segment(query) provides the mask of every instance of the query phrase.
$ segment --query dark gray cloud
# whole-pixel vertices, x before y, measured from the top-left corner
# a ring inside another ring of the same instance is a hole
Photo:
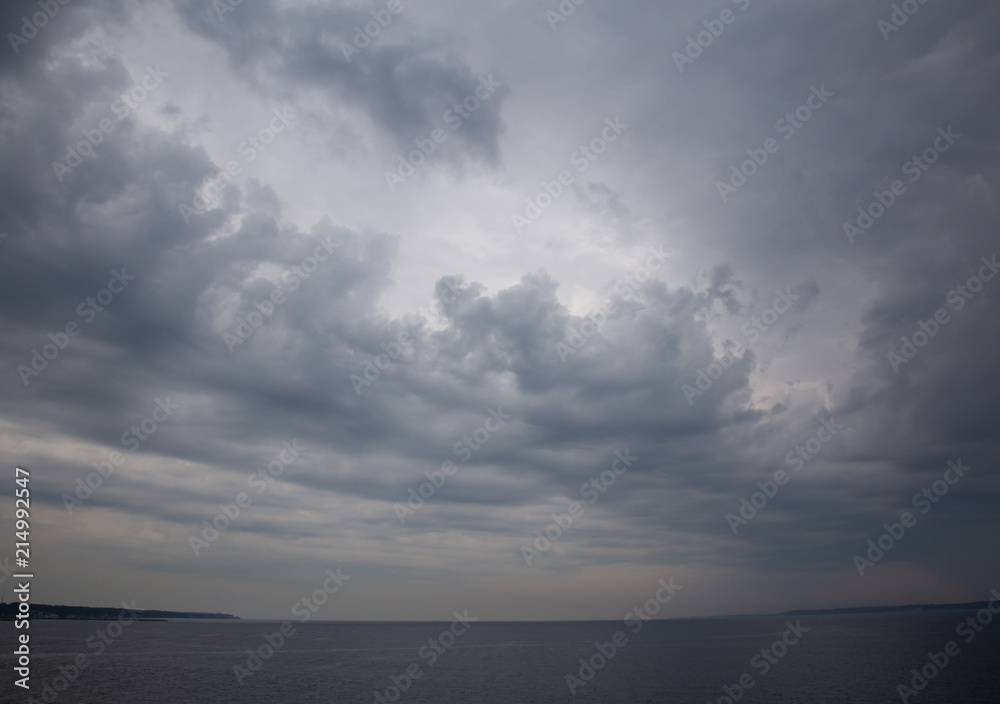
[[[501,108],[509,89],[505,86],[468,114],[460,107],[465,99],[475,95],[482,75],[493,75],[483,68],[479,73],[452,53],[443,42],[427,37],[413,37],[407,26],[407,16],[415,13],[409,3],[403,4],[403,13],[389,13],[392,21],[380,27],[374,38],[357,32],[389,11],[384,8],[341,7],[315,4],[279,7],[271,3],[247,4],[221,15],[198,0],[177,3],[179,11],[189,29],[222,47],[235,73],[258,89],[290,100],[310,90],[318,92],[332,106],[357,112],[373,122],[405,155],[415,148],[414,139],[428,140],[433,130],[451,128],[455,120],[463,126],[455,135],[464,148],[454,156],[475,157],[496,165],[500,157],[498,140],[502,131]]]
[[[67,4],[23,49],[0,59],[0,363],[3,461],[31,466],[43,566],[54,576],[92,567],[76,590],[52,577],[38,600],[103,603],[123,588],[156,608],[225,610],[270,617],[327,566],[343,563],[365,588],[345,599],[342,617],[432,618],[464,594],[491,617],[601,617],[617,611],[583,584],[628,592],[668,572],[697,587],[685,614],[972,597],[997,576],[989,557],[997,535],[996,318],[1000,281],[985,280],[996,252],[997,133],[992,113],[998,10],[929,4],[885,41],[876,25],[892,8],[779,2],[585,6],[553,32],[537,3],[480,9],[480,19],[407,5],[378,38],[348,61],[340,46],[371,16],[366,8],[246,2],[219,18],[206,2],[125,11],[116,3]],[[490,71],[504,86],[455,131],[419,182],[390,193],[381,176]],[[850,559],[959,458],[973,467],[872,572],[859,579]],[[545,187],[610,114],[630,125],[524,233],[513,234],[508,213]],[[527,567],[518,551],[627,450],[639,457],[536,564]],[[830,420],[843,426],[734,536],[727,519]],[[170,73],[73,168],[57,169],[151,65]],[[288,103],[301,115],[251,163],[235,147],[274,107]],[[728,6],[738,18],[680,74],[671,55]],[[254,502],[198,557],[188,540],[242,491]],[[843,228],[899,179],[907,189],[852,243]],[[780,146],[725,202],[716,187],[770,138]],[[402,525],[395,509],[448,460],[458,468]],[[786,139],[776,123],[807,100],[814,85],[834,94]],[[250,479],[295,439],[305,450],[258,495]],[[69,513],[64,501],[114,450],[125,460]],[[245,169],[200,212],[182,213],[234,157]],[[141,423],[168,397],[178,409],[149,432]],[[941,308],[949,313],[923,345],[906,348]],[[0,13],[5,29],[31,9],[26,3]],[[932,146],[941,153],[925,171],[911,161]],[[960,134],[946,150],[934,146],[940,129]],[[509,416],[498,430],[486,430],[491,411]]]

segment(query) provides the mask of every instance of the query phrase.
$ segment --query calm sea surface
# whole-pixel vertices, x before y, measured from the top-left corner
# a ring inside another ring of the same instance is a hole
[[[913,679],[912,670],[928,664],[928,653],[939,653],[950,640],[961,650],[908,701],[918,704],[1000,704],[1000,615],[967,643],[968,635],[956,635],[956,625],[970,614],[963,612],[937,612],[914,615],[813,616],[799,618],[803,631],[788,633],[785,617],[651,621],[637,634],[620,622],[540,623],[474,623],[460,636],[441,636],[450,623],[380,624],[293,622],[295,630],[257,670],[238,682],[233,665],[247,666],[248,649],[258,650],[280,622],[136,622],[127,626],[97,655],[98,631],[115,622],[33,620],[31,627],[31,689],[29,694],[13,685],[14,628],[3,626],[1,702],[50,700],[61,689],[53,701],[80,704],[240,702],[293,704],[394,701],[439,704],[489,702],[520,704],[578,701],[640,703],[727,701],[725,687],[742,702],[831,703],[903,702],[896,687]],[[617,631],[628,641],[600,656],[594,642],[613,643]],[[580,678],[574,695],[565,681],[568,673]],[[78,654],[87,655],[85,668],[74,665]],[[752,683],[740,696],[737,682]],[[584,669],[582,678],[580,658],[593,661]],[[773,646],[784,637],[793,645]]]

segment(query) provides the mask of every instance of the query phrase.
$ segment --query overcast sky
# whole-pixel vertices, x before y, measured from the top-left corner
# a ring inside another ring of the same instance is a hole
[[[998,584],[1000,278],[995,278],[998,249],[1000,6],[990,2],[879,2],[746,0],[397,2],[72,0],[49,19],[35,2],[4,2],[0,54],[0,457],[9,483],[2,515],[12,518],[15,464],[31,471],[32,601],[99,606],[135,599],[140,607],[283,618],[336,567],[351,578],[317,616],[331,619],[446,619],[457,608],[484,619],[619,618],[670,578],[683,587],[665,617],[982,599]],[[881,556],[869,547],[908,510],[910,527]]]

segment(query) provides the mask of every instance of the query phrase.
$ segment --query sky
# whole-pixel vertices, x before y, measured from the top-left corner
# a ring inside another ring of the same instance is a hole
[[[339,569],[345,583],[314,614],[322,619],[437,620],[464,609],[482,620],[616,619],[655,594],[661,579],[680,586],[661,618],[884,604],[977,601],[1000,585],[998,309],[998,249],[1000,6],[986,2],[795,2],[775,0],[388,2],[60,0],[48,16],[39,2],[4,2],[0,21],[0,460],[5,481],[2,523],[14,533],[14,467],[29,470],[33,602],[215,612],[281,620]],[[11,533],[1,578],[11,588]]]

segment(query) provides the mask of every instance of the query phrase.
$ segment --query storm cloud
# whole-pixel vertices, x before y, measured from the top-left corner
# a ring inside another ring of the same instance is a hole
[[[141,607],[279,617],[328,569],[339,565],[353,578],[323,618],[432,619],[462,606],[491,619],[614,618],[662,577],[684,584],[671,615],[700,615],[923,601],[972,601],[996,584],[998,470],[997,199],[1000,141],[994,107],[1000,59],[1000,8],[984,3],[856,3],[759,0],[600,3],[516,2],[470,7],[468,3],[175,2],[143,4],[74,0],[37,24],[37,2],[10,2],[0,13],[6,42],[0,54],[0,442],[4,464],[31,469],[36,602],[105,606],[135,598]],[[852,560],[907,510],[916,526],[862,576]],[[924,511],[914,495],[942,480],[951,460],[972,468]],[[584,510],[554,540],[539,539],[575,502]],[[205,529],[244,493],[239,515]]]

